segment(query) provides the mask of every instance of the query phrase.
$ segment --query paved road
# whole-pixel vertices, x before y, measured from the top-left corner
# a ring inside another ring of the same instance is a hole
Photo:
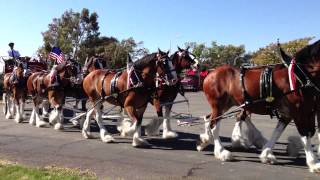
[[[41,129],[32,127],[26,122],[18,125],[11,120],[5,120],[2,114],[0,121],[0,157],[21,163],[37,166],[55,165],[74,168],[89,169],[94,172],[100,177],[104,177],[130,179],[179,179],[183,178],[202,179],[307,179],[319,179],[319,175],[309,173],[305,163],[303,151],[300,159],[287,157],[285,151],[287,137],[291,135],[297,135],[295,127],[289,126],[275,147],[275,154],[280,162],[276,165],[267,165],[260,163],[258,156],[260,152],[256,149],[242,150],[235,150],[230,148],[230,137],[234,122],[232,118],[224,120],[221,127],[221,136],[224,143],[232,152],[236,159],[232,162],[221,162],[213,157],[213,146],[210,146],[202,152],[196,152],[196,141],[198,138],[198,134],[203,132],[203,125],[187,127],[177,127],[175,120],[173,128],[178,130],[180,138],[174,140],[166,141],[158,137],[146,138],[153,146],[148,149],[136,149],[131,146],[131,138],[122,138],[116,134],[117,143],[111,144],[105,144],[98,139],[85,140],[78,129],[69,124],[63,132],[56,131],[51,128],[47,128]],[[190,111],[195,116],[201,116],[209,112],[209,107],[202,93],[187,93],[187,96],[190,101]],[[270,120],[268,116],[253,116],[254,122],[262,131],[265,136],[269,137],[276,122],[274,119]],[[184,103],[176,105],[173,110],[177,112],[188,112],[188,106]],[[114,122],[105,122],[108,124],[107,128],[112,132],[117,133]],[[149,106],[145,116],[150,116],[154,114],[153,109]],[[97,131],[94,136],[98,137]],[[144,124],[148,122],[146,119]]]

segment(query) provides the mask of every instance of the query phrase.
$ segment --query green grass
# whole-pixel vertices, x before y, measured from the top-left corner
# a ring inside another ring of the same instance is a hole
[[[52,167],[38,168],[28,167],[21,165],[14,164],[9,162],[2,162],[4,161],[0,162],[0,180],[92,180],[97,179],[95,175],[95,174],[92,173],[88,171],[81,171],[77,169],[62,168],[56,167]]]

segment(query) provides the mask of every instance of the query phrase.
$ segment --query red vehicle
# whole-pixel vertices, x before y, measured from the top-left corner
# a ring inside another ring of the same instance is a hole
[[[187,70],[184,77],[181,81],[182,86],[184,90],[189,91],[193,91],[195,92],[199,90],[200,88],[200,78],[198,72],[194,70]]]

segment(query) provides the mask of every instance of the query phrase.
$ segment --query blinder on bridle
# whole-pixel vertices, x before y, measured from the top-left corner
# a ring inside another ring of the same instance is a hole
[[[94,62],[94,67],[97,69],[103,69],[102,60],[101,58],[95,58],[93,64]]]
[[[80,63],[79,63],[76,61],[71,59],[69,60],[68,60],[65,67],[69,73],[71,81],[73,81],[75,83],[82,80],[81,73],[81,67]]]
[[[191,65],[191,68],[194,70],[198,68],[198,64],[199,64],[198,60],[197,60],[195,55],[193,53],[189,52],[189,47],[190,49],[189,45],[186,49],[181,49],[178,45],[178,51],[179,49],[178,55],[180,59],[187,59]]]
[[[158,60],[156,61],[156,65],[161,67],[164,71],[164,75],[161,75],[157,73],[156,83],[156,87],[158,87],[161,85],[166,85],[171,86],[175,85],[178,81],[178,79],[176,71],[173,65],[171,60],[168,55],[168,53],[164,53],[159,50],[158,55],[157,53]]]

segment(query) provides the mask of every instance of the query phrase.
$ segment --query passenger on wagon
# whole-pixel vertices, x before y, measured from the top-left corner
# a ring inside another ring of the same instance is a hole
[[[20,56],[20,55],[19,51],[15,50],[14,48],[14,44],[15,43],[11,42],[7,45],[11,48],[8,51],[8,56],[14,60],[15,64],[14,68],[12,72],[13,76],[11,76],[11,82],[16,83],[17,83],[18,80],[17,79],[16,70],[18,65],[21,63],[23,67],[24,71],[24,75],[26,75],[28,67],[27,61],[25,59],[21,59]]]

